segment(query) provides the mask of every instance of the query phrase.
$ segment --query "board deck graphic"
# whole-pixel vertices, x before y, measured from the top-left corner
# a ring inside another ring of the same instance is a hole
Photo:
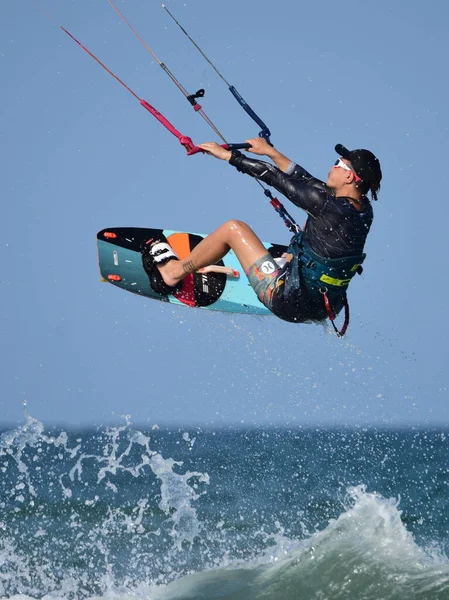
[[[206,309],[235,313],[266,315],[272,314],[258,299],[247,279],[235,254],[231,251],[216,265],[226,268],[235,275],[217,272],[194,273],[184,278],[180,289],[169,295],[162,295],[153,290],[143,257],[146,242],[150,239],[157,239],[164,235],[168,242],[180,258],[185,258],[196,245],[206,236],[202,234],[197,234],[164,229],[155,229],[127,227],[105,228],[97,234],[97,243],[100,272],[103,279],[124,290],[156,300]],[[275,259],[286,251],[286,246],[268,243],[263,244]]]

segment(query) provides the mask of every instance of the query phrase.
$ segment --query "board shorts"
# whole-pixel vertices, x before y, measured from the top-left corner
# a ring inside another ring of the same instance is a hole
[[[291,273],[294,267],[293,262],[287,262],[282,268],[278,265],[270,253],[267,253],[252,264],[246,273],[250,284],[262,304],[275,315],[283,320],[294,323],[319,322],[326,319],[327,315],[322,294],[310,291],[300,275]],[[334,299],[333,308],[335,315],[339,313],[344,304],[344,295]]]
[[[272,312],[273,296],[276,289],[281,284],[280,278],[283,271],[274,260],[270,253],[267,253],[252,264],[246,273],[250,284],[254,290],[259,300],[267,308]]]

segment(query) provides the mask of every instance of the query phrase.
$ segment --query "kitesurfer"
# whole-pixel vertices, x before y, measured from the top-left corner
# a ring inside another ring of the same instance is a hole
[[[320,321],[329,317],[329,305],[336,316],[345,304],[347,287],[354,274],[361,271],[365,241],[373,220],[372,204],[366,195],[370,192],[372,200],[377,200],[382,174],[379,161],[371,151],[363,149],[349,150],[340,144],[334,147],[339,157],[329,172],[326,183],[316,178],[268,144],[262,137],[246,140],[252,146],[248,151],[258,155],[265,155],[273,161],[275,166],[261,160],[248,157],[235,150],[230,151],[213,142],[199,145],[203,150],[214,157],[227,161],[238,170],[258,179],[275,188],[297,206],[306,211],[308,215],[304,230],[293,237],[286,255],[287,262],[281,267],[269,253],[259,238],[246,223],[236,220],[227,221],[197,245],[186,258],[179,260],[169,245],[161,240],[152,240],[145,252],[159,270],[165,286],[165,293],[169,293],[185,276],[220,260],[230,249],[234,251],[260,301],[276,316],[290,322]]]

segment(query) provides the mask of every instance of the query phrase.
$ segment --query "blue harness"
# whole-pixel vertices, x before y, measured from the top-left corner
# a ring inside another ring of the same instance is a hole
[[[330,293],[334,292],[340,295],[345,292],[351,280],[355,274],[362,272],[362,264],[366,256],[365,254],[357,256],[345,257],[333,259],[322,257],[311,249],[309,245],[303,239],[303,232],[301,231],[293,236],[290,242],[287,252],[293,254],[293,258],[294,266],[292,270],[292,276],[297,278],[297,282],[299,287],[301,277],[310,291],[326,292]]]

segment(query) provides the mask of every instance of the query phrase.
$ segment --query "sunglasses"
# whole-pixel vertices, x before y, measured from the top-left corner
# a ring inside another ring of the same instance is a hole
[[[362,180],[354,171],[354,170],[350,168],[347,164],[340,159],[337,159],[334,164],[334,167],[339,167],[349,171],[352,172],[355,178],[356,182],[361,182]]]

